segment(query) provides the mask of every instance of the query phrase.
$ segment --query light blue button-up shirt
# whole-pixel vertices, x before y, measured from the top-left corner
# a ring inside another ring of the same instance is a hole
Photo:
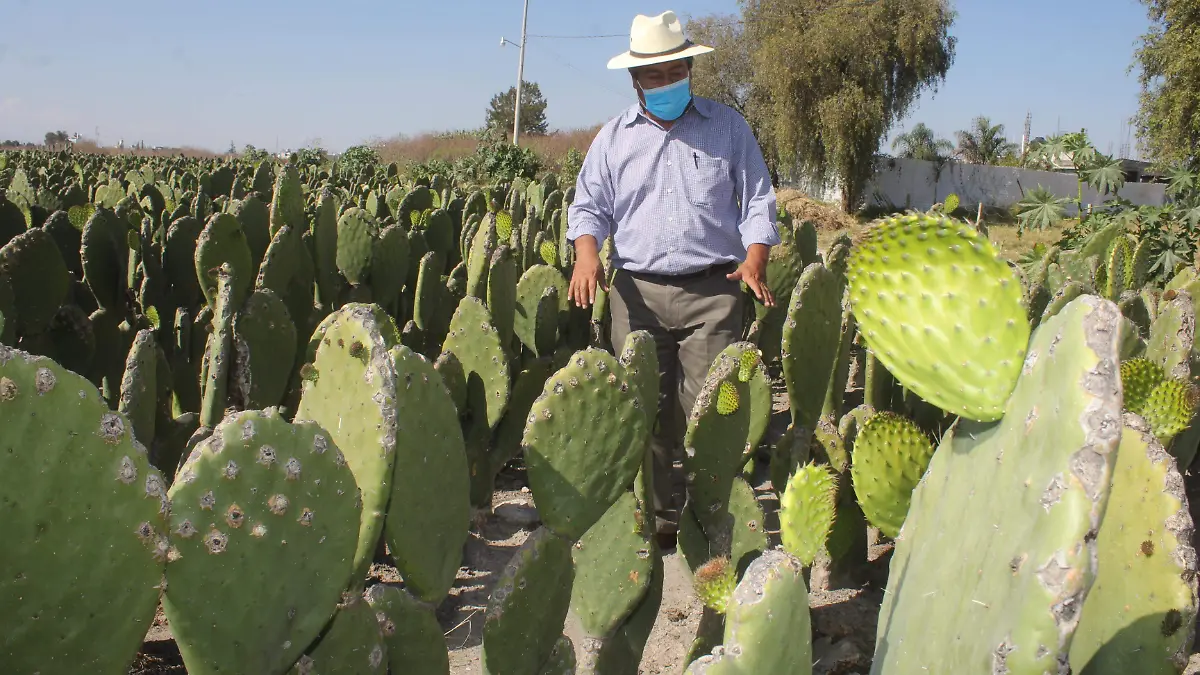
[[[593,235],[600,244],[611,234],[613,238],[612,264],[619,269],[667,275],[689,274],[720,263],[744,260],[750,244],[776,245],[781,241],[776,226],[777,206],[768,168],[746,119],[730,107],[709,99],[694,96],[692,104],[668,131],[651,121],[636,104],[603,126],[589,148],[577,181],[575,198],[569,209],[567,239],[571,242],[583,235]]]

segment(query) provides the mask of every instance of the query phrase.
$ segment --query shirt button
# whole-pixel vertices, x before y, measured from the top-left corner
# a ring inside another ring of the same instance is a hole
[[[666,191],[670,194],[673,193],[674,190],[673,189],[669,189]]]
[[[669,221],[673,221],[674,219],[673,217],[669,217],[668,219]]]
[[[673,163],[669,160],[665,163],[669,166],[673,165],[671,164]]]

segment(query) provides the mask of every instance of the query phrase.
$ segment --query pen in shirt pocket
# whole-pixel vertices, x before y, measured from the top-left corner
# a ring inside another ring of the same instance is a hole
[[[695,168],[699,169],[699,160],[698,153],[694,151],[693,152],[693,156],[694,160]]]

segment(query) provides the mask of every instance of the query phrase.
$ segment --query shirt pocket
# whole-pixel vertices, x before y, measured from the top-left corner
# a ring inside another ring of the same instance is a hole
[[[733,181],[730,161],[726,158],[696,149],[689,149],[681,167],[683,175],[683,183],[690,202],[696,206],[715,207],[732,203],[733,191]]]

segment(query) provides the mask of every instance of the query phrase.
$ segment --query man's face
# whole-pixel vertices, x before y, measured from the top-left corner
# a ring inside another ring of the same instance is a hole
[[[632,70],[632,76],[637,86],[639,98],[643,98],[642,91],[661,87],[681,81],[690,75],[690,67],[686,60],[682,59],[639,67]]]

